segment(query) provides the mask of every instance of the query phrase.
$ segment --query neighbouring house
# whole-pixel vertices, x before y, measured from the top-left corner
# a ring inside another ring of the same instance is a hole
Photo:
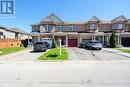
[[[29,34],[23,31],[18,28],[9,28],[2,26],[0,26],[0,48],[4,48],[15,47],[19,47],[22,41],[25,41],[27,38],[28,40]]]
[[[130,19],[128,19],[124,16],[122,15],[112,20],[102,20],[94,16],[88,20],[86,21],[81,21],[67,22],[62,20],[57,16],[53,13],[43,19],[38,23],[30,25],[32,26],[32,32],[30,34],[32,37],[33,42],[38,41],[42,41],[42,38],[55,38],[55,39],[58,44],[58,40],[61,39],[63,45],[70,47],[75,47],[79,46],[80,43],[85,40],[97,40],[101,41],[103,45],[105,45],[109,44],[109,40],[112,32],[114,32],[116,33],[117,43],[116,43],[117,45],[130,46]]]

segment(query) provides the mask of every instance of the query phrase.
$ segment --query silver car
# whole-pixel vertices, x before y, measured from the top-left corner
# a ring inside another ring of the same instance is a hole
[[[90,50],[91,49],[101,50],[103,47],[100,41],[94,40],[90,40],[87,42],[87,46]]]

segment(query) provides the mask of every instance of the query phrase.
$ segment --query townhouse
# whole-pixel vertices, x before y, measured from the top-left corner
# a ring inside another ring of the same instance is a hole
[[[43,19],[38,23],[30,25],[32,26],[32,32],[30,34],[32,37],[33,42],[38,41],[42,41],[44,37],[45,38],[55,38],[55,39],[58,44],[58,40],[61,39],[63,45],[70,47],[75,47],[79,46],[80,43],[85,40],[97,40],[101,41],[103,45],[107,45],[109,44],[109,40],[112,32],[115,32],[116,34],[117,42],[116,44],[120,46],[130,46],[130,19],[128,19],[124,16],[122,15],[112,20],[101,20],[98,18],[94,16],[87,21],[81,21],[67,22],[63,21],[57,16],[53,13]]]

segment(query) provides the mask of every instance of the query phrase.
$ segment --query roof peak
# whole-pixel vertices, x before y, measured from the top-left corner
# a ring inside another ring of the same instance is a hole
[[[95,16],[93,16],[90,18],[91,19],[87,21],[100,21],[100,19]]]
[[[45,17],[41,22],[52,22],[57,24],[58,23],[64,23],[58,16],[53,13],[49,14],[51,15]]]
[[[112,20],[112,22],[121,21],[128,21],[128,19],[123,15],[121,15],[116,18]]]

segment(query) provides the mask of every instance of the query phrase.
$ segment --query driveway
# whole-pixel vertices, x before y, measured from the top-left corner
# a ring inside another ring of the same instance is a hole
[[[68,48],[69,58],[69,60],[79,60],[83,61],[81,60],[92,61],[117,61],[126,60],[130,60],[130,58],[123,56],[113,53],[108,52],[103,50],[99,51],[88,50],[79,48]]]
[[[43,54],[45,52],[37,52],[37,53],[32,51],[32,49],[30,48],[28,49],[14,53],[8,54],[9,55],[0,56],[0,61],[32,61],[36,60],[39,56]]]

